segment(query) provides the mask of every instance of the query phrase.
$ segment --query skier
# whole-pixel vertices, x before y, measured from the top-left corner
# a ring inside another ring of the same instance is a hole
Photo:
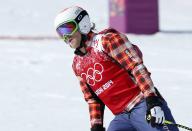
[[[138,47],[130,42],[125,35],[113,29],[109,28],[97,33],[94,30],[94,24],[90,22],[90,19],[87,11],[80,7],[76,6],[72,6],[60,12],[55,19],[55,25],[56,31],[63,40],[67,44],[72,48],[75,49],[75,54],[72,66],[75,74],[79,80],[81,89],[84,95],[84,97],[89,106],[91,129],[91,131],[105,131],[103,124],[103,118],[105,105],[111,110],[115,117],[110,123],[107,131],[178,131],[177,127],[170,125],[164,125],[164,119],[169,120],[174,122],[174,119],[166,102],[154,86],[149,72],[143,63],[142,54]]]

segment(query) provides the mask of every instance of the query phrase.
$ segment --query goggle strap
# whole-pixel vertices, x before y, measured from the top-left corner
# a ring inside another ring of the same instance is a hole
[[[76,21],[78,25],[79,21],[80,22],[85,15],[88,15],[88,13],[84,10],[81,12],[80,13],[75,19],[75,23]]]

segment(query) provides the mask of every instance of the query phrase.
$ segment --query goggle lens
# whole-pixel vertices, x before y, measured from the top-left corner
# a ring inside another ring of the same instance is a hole
[[[57,31],[60,36],[63,37],[66,35],[71,35],[75,32],[77,28],[77,24],[75,22],[71,21],[71,22],[64,23],[57,28]]]

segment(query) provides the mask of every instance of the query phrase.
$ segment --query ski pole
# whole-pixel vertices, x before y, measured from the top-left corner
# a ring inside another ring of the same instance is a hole
[[[166,125],[173,125],[178,127],[181,128],[191,131],[192,131],[192,128],[179,124],[171,122],[172,121],[165,120],[163,124]],[[147,120],[151,120],[151,115],[148,115],[147,118]]]
[[[186,129],[187,130],[192,131],[192,128],[190,128],[186,126],[179,124],[171,122],[172,121],[165,120],[164,123],[166,125],[174,125],[180,128]]]

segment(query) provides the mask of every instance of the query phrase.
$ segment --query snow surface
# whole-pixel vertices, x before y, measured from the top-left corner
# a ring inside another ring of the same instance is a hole
[[[89,131],[89,121],[88,108],[79,87],[78,81],[73,73],[71,66],[73,55],[73,51],[61,41],[47,41],[49,40],[38,41],[0,40],[0,131]],[[134,43],[137,43],[143,52],[145,64],[152,73],[152,78],[155,84],[167,101],[177,122],[192,127],[192,114],[191,110],[192,76],[192,33],[158,33],[154,35],[140,35],[128,34],[129,39]],[[84,0],[60,0],[54,1],[38,0],[29,1],[19,0],[7,0],[0,3],[0,11],[1,20],[0,29],[0,35],[30,35],[34,36],[43,35],[48,35],[55,36],[53,25],[53,21],[56,14],[63,8],[73,5],[80,5],[89,11],[91,18],[97,25],[98,31],[108,27],[108,2],[103,0],[94,0],[90,1]],[[160,0],[160,27],[164,30],[192,30],[191,4],[191,0]],[[105,126],[107,127],[113,116],[107,108],[105,114]]]

